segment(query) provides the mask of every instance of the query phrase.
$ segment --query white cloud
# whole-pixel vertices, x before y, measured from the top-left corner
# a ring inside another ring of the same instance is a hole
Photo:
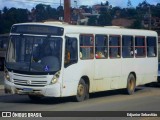
[[[152,4],[157,5],[157,3],[160,3],[160,0],[153,0]]]
[[[111,5],[114,6],[127,7],[127,0],[108,0]]]
[[[115,6],[126,7],[127,5],[127,1],[129,0],[78,0],[81,5],[83,4],[84,5],[89,5],[90,6],[96,4],[101,4],[101,2],[104,3],[107,1],[108,1],[110,5]]]
[[[60,0],[0,0],[0,9],[3,9],[4,7],[5,6],[9,8],[14,7],[18,8],[31,9],[37,5],[37,4],[41,3],[45,4],[50,5],[53,7],[58,7],[60,4]],[[101,2],[105,3],[103,2],[109,1],[110,5],[114,6],[127,7],[127,1],[129,0],[77,0],[77,4],[78,6],[82,5],[86,5],[91,6],[95,4],[100,4]],[[131,0],[133,6],[137,6],[139,2],[143,2],[145,0]],[[155,5],[159,2],[160,4],[160,0],[147,0],[150,4],[154,4]],[[71,5],[74,6],[75,6],[75,3],[74,2],[75,0],[71,0]],[[61,0],[62,6],[64,0]],[[39,1],[41,2],[38,2]]]
[[[35,4],[31,2],[27,2],[27,4],[25,0],[1,0],[0,5],[0,9],[2,9],[6,6],[8,8],[14,7],[17,8],[24,8],[25,9],[32,8]]]
[[[102,0],[79,0],[79,2],[78,0],[79,4],[83,5],[87,5],[90,6],[94,4],[101,3]]]
[[[37,5],[37,4],[41,3],[49,5],[56,7],[60,4],[60,0],[0,0],[0,9],[3,9],[5,6],[9,8],[14,7],[18,8],[31,9]],[[63,2],[63,0],[62,0],[62,4]]]

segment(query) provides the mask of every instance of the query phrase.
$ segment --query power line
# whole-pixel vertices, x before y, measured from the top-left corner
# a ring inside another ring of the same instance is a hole
[[[37,0],[32,1],[34,0],[27,0],[23,1],[19,0],[15,0],[9,1],[11,0],[7,0],[5,1],[11,2],[24,3],[24,2],[27,3],[39,3],[50,4],[54,5],[52,4],[59,5],[64,5],[64,3],[63,2],[59,3],[61,2],[57,3],[56,1],[56,3],[52,2],[47,1],[49,2],[45,1]],[[75,4],[70,4],[73,5]]]
[[[55,4],[59,4],[61,3],[56,3],[44,1],[36,1],[38,0],[34,1],[28,0],[23,1],[17,0],[13,0],[8,2],[12,2],[23,3],[25,2],[26,3],[44,3]]]

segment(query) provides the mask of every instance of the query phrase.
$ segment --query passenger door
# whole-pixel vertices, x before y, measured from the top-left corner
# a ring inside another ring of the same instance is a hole
[[[75,95],[77,91],[77,86],[80,78],[78,74],[79,74],[78,65],[78,38],[79,36],[75,34],[66,34],[65,38],[65,42],[64,57],[64,62],[63,77],[63,81],[62,96],[68,96]]]

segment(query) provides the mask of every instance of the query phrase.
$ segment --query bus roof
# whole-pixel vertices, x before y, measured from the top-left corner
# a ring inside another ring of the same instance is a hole
[[[151,30],[137,29],[132,29],[126,28],[119,26],[103,26],[105,27],[99,26],[88,26],[76,25],[72,25],[62,22],[36,22],[34,23],[25,23],[13,24],[16,25],[45,25],[50,26],[63,27],[65,32],[66,33],[75,34],[79,33],[86,34],[107,34],[105,33],[109,34],[118,35],[116,34],[121,35],[121,34],[125,35],[138,35],[140,36],[145,35],[154,36],[158,36],[157,33],[157,32]]]

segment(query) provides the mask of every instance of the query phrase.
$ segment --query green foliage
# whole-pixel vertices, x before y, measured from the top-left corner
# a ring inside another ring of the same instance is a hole
[[[101,26],[110,26],[111,24],[112,19],[109,13],[103,13],[102,15],[101,13],[98,19],[98,25]]]
[[[38,22],[43,21],[49,19],[54,19],[58,17],[54,14],[56,14],[56,9],[51,8],[51,6],[49,5],[38,4],[35,8],[37,9],[35,9],[36,13],[36,19]]]
[[[141,29],[142,27],[141,20],[137,19],[137,21],[136,19],[130,28],[135,29]]]
[[[63,7],[59,9],[55,10],[57,9],[53,8],[49,5],[38,4],[35,8],[32,9],[32,11],[30,11],[26,9],[22,9],[12,8],[8,9],[7,7],[3,7],[5,8],[1,11],[0,12],[0,34],[7,33],[9,32],[12,25],[16,23],[20,23],[36,21],[38,22],[43,21],[50,19],[58,19],[59,17],[59,15],[63,15]]]
[[[145,15],[149,13],[149,9],[153,17],[159,17],[160,19],[160,3],[159,3],[156,5],[151,5],[144,0],[143,2],[139,4],[136,8],[122,8],[115,6],[117,7],[109,7],[110,5],[108,1],[105,2],[107,3],[101,3],[102,8],[100,10],[99,17],[95,16],[93,16],[89,17],[88,24],[89,25],[94,26],[98,25],[99,26],[103,26],[112,25],[112,20],[115,18],[120,18],[133,19],[135,20],[131,28],[136,28],[141,29],[142,27],[142,21]],[[38,4],[30,11],[26,9],[9,8],[5,7],[4,6],[3,10],[0,10],[0,34],[7,33],[9,32],[12,25],[16,23],[31,22],[39,22],[51,19],[52,20],[58,20],[59,18],[64,16],[64,10],[62,6],[60,6],[56,9],[51,7],[50,5]],[[91,7],[85,6],[80,6],[81,9],[88,13],[91,13],[92,9]]]
[[[103,6],[100,10],[100,15],[97,21],[97,25],[100,26],[110,26],[112,21],[112,17],[108,8],[104,7]],[[110,4],[108,3],[107,3],[105,4]]]
[[[135,8],[127,8],[126,11],[126,16],[129,18],[137,18],[138,13],[137,12]]]
[[[151,8],[152,16],[159,17],[160,19],[160,4],[159,2],[156,6],[152,6]]]
[[[26,9],[18,9],[14,8],[8,9],[6,7],[3,9],[3,13],[1,13],[0,26],[0,34],[7,33],[9,32],[12,25],[16,23],[27,22],[28,18],[28,10]]]
[[[97,24],[97,17],[95,16],[93,16],[89,18],[88,23],[89,26],[96,26]]]

